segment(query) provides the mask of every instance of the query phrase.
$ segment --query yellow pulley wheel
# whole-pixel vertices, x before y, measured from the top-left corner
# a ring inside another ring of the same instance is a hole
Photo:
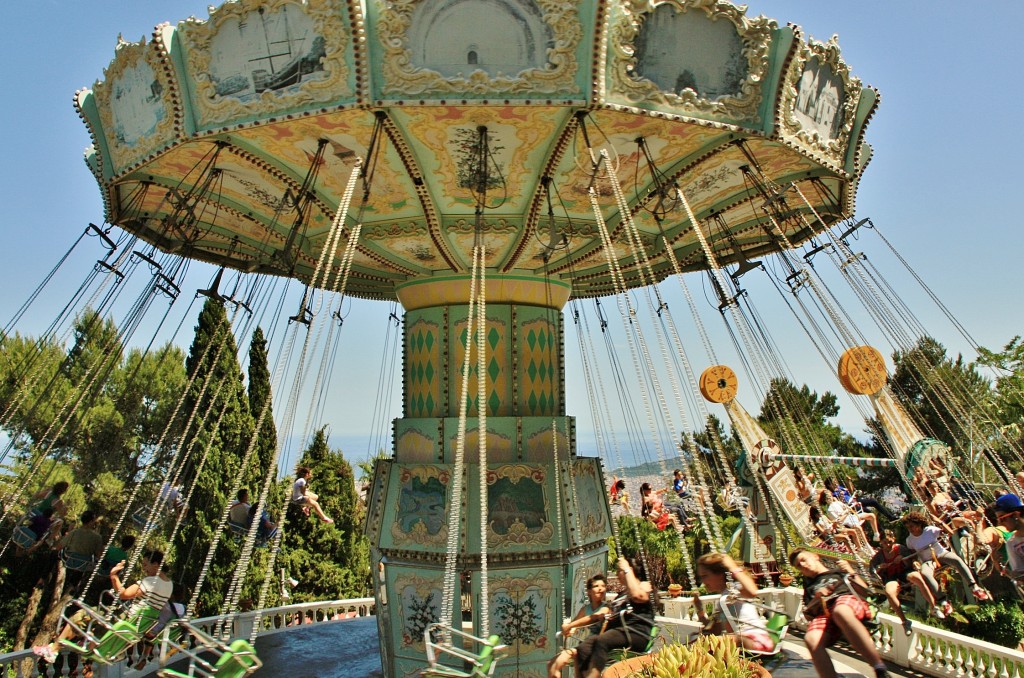
[[[884,358],[878,350],[870,346],[857,346],[848,350],[841,356],[838,366],[838,376],[841,384],[850,393],[862,395],[872,395],[880,392],[886,383],[887,373]]]
[[[704,370],[699,379],[699,388],[702,395],[706,400],[716,403],[725,403],[731,401],[736,397],[738,386],[738,380],[734,371],[726,365],[715,365]]]

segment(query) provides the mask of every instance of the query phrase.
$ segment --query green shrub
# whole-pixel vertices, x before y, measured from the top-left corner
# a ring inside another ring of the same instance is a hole
[[[1015,649],[1024,637],[1024,611],[1016,600],[1009,599],[987,604],[966,606],[960,610],[960,614],[966,619],[966,623],[954,619],[947,621],[947,626],[953,631],[996,644]]]

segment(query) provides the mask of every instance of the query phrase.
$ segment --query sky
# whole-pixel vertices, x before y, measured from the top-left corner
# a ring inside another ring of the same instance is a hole
[[[866,132],[875,154],[863,177],[857,201],[857,217],[870,217],[980,345],[997,349],[1024,330],[1018,297],[1020,254],[1024,249],[1018,178],[1024,143],[1017,127],[1023,102],[1019,74],[1021,45],[1016,31],[1024,18],[1024,4],[1007,3],[975,9],[958,2],[761,0],[748,3],[750,15],[762,14],[803,27],[805,35],[824,41],[837,32],[843,56],[857,78],[881,91],[881,104]],[[132,42],[148,36],[157,23],[207,16],[206,3],[189,0],[40,0],[8,4],[0,30],[0,60],[4,65],[0,125],[5,141],[4,163],[0,164],[0,245],[4,254],[0,274],[0,326],[4,326],[87,224],[104,222],[99,192],[81,157],[90,139],[71,102],[76,90],[102,78],[120,35]],[[347,307],[339,360],[323,422],[330,426],[332,444],[341,447],[350,459],[359,460],[378,445],[390,427],[367,424],[400,416],[400,385],[394,384],[375,399],[353,385],[377,384],[394,363],[393,341],[387,333],[390,305],[354,301]],[[796,378],[817,391],[841,391],[832,373],[815,357],[772,291],[752,283],[748,292],[780,345]],[[973,360],[973,350],[873,237],[857,242],[892,282],[928,330],[951,350]],[[68,263],[69,277],[59,280],[53,293],[41,296],[15,329],[33,335],[49,323],[97,256],[95,247],[88,256]],[[566,341],[568,414],[577,416],[578,452],[593,454],[593,426],[571,327]],[[843,399],[839,423],[856,434],[863,427],[853,406]],[[204,284],[212,271],[196,266],[193,280]],[[687,283],[699,295],[706,284],[692,275]],[[756,398],[741,391],[741,402],[756,411]],[[187,321],[178,341],[187,345],[192,335]],[[707,361],[699,352],[691,357],[698,369]],[[703,321],[721,324],[711,309]],[[679,304],[677,322],[689,313]]]

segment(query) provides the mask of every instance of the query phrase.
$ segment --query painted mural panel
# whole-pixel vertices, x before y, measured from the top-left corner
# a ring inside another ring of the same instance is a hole
[[[409,568],[393,566],[389,574],[393,579],[391,589],[394,593],[398,608],[397,613],[398,619],[399,637],[393,640],[397,642],[396,653],[409,655],[424,652],[424,633],[428,625],[440,620],[443,600],[443,571],[418,570],[414,571]]]
[[[550,571],[534,569],[528,571],[522,570],[511,573],[503,570],[499,576],[492,575],[489,579],[489,615],[492,631],[501,637],[502,642],[510,647],[510,654],[522,658],[551,652],[547,645],[548,637],[554,635],[552,628],[561,621],[555,619],[556,589],[555,580]]]
[[[603,486],[596,459],[577,459],[573,465],[573,478],[576,507],[579,517],[579,537],[581,544],[606,537],[610,530],[607,506]]]
[[[389,96],[434,93],[457,93],[462,97],[478,98],[496,92],[529,96],[531,92],[578,92],[574,79],[577,71],[576,50],[582,35],[577,6],[573,3],[536,2],[532,0],[410,0],[384,5],[377,21],[379,43],[383,48],[380,62],[384,83],[382,94]],[[473,31],[466,31],[465,26],[473,26]]]
[[[133,66],[125,68],[121,75],[112,83],[112,98],[110,103],[114,124],[114,136],[121,144],[134,145],[142,138],[154,133],[159,123],[165,118],[166,114],[161,96],[164,89],[157,79],[152,66],[145,61],[139,60]]]
[[[742,42],[734,23],[724,19],[712,20],[706,15],[698,11],[681,12],[671,4],[662,4],[655,8],[646,18],[636,40],[636,74],[654,82],[664,91],[679,94],[689,89],[702,98],[714,101],[725,96],[738,96],[748,70]]]
[[[450,477],[448,470],[437,466],[424,465],[420,466],[399,466],[398,471],[397,505],[391,527],[391,535],[396,546],[402,547],[411,545],[445,547],[447,539],[448,530],[445,506]]]
[[[545,491],[546,471],[543,467],[520,464],[493,467],[487,473],[488,495],[488,543],[493,550],[513,545],[547,546],[551,544],[554,537],[554,526],[549,519],[550,505]]]
[[[443,0],[439,2],[423,2],[413,11],[413,21],[408,34],[408,46],[415,66],[431,69],[447,77],[464,75],[479,70],[493,77],[503,74],[514,75],[531,68],[544,68],[548,66],[547,50],[553,43],[553,31],[545,22],[540,7],[530,0]],[[465,31],[464,26],[474,26],[474,31]]]
[[[313,22],[297,4],[285,4],[270,12],[260,8],[224,22],[212,39],[210,73],[216,97],[231,97],[244,101],[250,101],[266,91],[286,91],[299,85],[305,80],[320,77],[324,69],[322,60],[326,55],[324,38],[315,31]]]
[[[798,83],[794,114],[804,128],[815,131],[823,140],[832,140],[838,137],[843,125],[843,116],[846,98],[843,79],[815,56],[806,62]]]

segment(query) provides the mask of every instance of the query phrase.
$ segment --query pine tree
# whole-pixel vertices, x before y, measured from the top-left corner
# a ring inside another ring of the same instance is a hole
[[[187,418],[194,410],[195,418],[182,444],[182,451],[195,443],[181,483],[186,489],[195,477],[203,455],[209,450],[190,503],[191,515],[184,521],[175,541],[176,584],[192,588],[197,580],[224,508],[229,502],[230,486],[253,433],[253,423],[237,356],[237,349],[225,311],[221,303],[211,299],[207,301],[199,317],[194,340],[186,363],[187,373],[197,375],[186,396],[181,416]],[[222,537],[220,548],[211,563],[196,612],[200,616],[215,613],[219,610],[236,565],[238,549],[232,540]],[[223,410],[224,414],[216,431],[211,430]],[[203,389],[208,376],[209,384]]]

